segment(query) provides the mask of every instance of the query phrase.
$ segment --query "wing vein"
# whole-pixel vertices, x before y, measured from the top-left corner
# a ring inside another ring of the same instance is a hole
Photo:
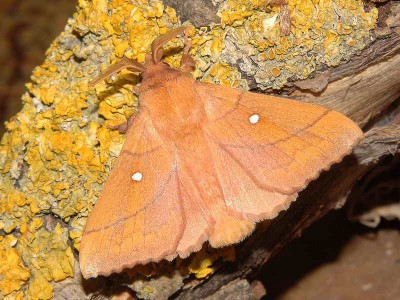
[[[249,172],[248,171],[243,164],[226,149],[224,145],[215,140],[215,138],[207,132],[207,135],[212,139],[214,143],[218,146],[232,158],[244,171],[248,176],[254,183],[256,186],[264,190],[267,190],[268,192],[268,189],[263,187],[263,185],[255,179],[253,175]]]
[[[180,211],[181,209],[182,223],[181,230],[175,246],[175,253],[177,250],[177,248],[183,236],[187,226],[187,222],[186,211],[184,210],[182,194],[181,191],[179,182],[180,183],[181,182],[178,174],[176,166],[175,167],[175,173],[177,188],[177,193],[179,205]]]
[[[221,116],[220,116],[213,121],[217,121],[223,118],[237,110],[240,105],[240,103],[242,99],[242,97],[245,93],[245,91],[242,91],[239,95],[237,100],[233,108],[226,112]],[[217,99],[224,100],[224,99],[220,97],[216,97]]]
[[[287,153],[283,152],[280,148],[275,145],[277,144],[272,144],[270,145],[266,145],[262,147],[254,147],[242,146],[238,145],[237,147],[233,145],[232,146],[232,147],[237,148],[244,148],[248,149],[255,150],[258,148],[262,148],[263,150],[268,146],[273,147],[282,153],[286,156],[288,157],[292,164],[293,160]],[[241,138],[242,141],[244,141],[243,135],[242,135],[240,131],[237,131],[237,129],[233,127],[233,129],[237,135]],[[279,166],[279,162],[275,157],[271,156],[271,157]]]
[[[110,224],[106,226],[100,227],[86,232],[85,234],[89,235],[89,234],[100,231],[100,230],[104,230],[109,228],[120,224],[144,211],[151,205],[152,205],[160,199],[160,198],[164,193],[168,184],[172,178],[173,173],[172,170],[166,182],[163,184],[162,189],[159,194],[155,196],[152,200],[140,209],[133,213]]]

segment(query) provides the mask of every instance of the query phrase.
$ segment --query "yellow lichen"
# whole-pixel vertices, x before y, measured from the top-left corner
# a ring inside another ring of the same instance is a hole
[[[42,218],[35,218],[28,227],[28,231],[21,237],[17,247],[26,262],[35,268],[31,269],[33,275],[39,278],[43,277],[48,281],[59,281],[73,276],[74,261],[72,251],[68,244],[68,234],[67,230],[62,228],[59,222],[51,231],[51,232],[44,228]],[[48,226],[52,226],[52,224],[47,224]],[[52,220],[47,221],[52,223]]]
[[[225,261],[235,261],[235,247],[225,247],[225,248],[211,252],[206,251],[204,248],[197,253],[196,254],[187,266],[188,272],[194,274],[198,278],[205,278],[210,274],[214,272],[214,268],[212,266],[215,261],[221,258]],[[182,267],[181,272],[185,271]]]
[[[3,246],[4,242],[8,239],[2,238],[0,242],[0,281],[0,291],[3,296],[8,295],[15,291],[18,291],[27,280],[30,276],[29,270],[24,267],[19,253],[14,247],[9,249]]]
[[[39,275],[34,275],[30,280],[29,285],[27,291],[27,295],[29,299],[36,300],[44,300],[51,299],[53,295],[53,287],[43,276]]]
[[[197,254],[189,265],[188,268],[190,272],[194,274],[198,278],[203,278],[207,276],[211,273],[213,272],[213,268],[211,267],[213,263],[216,259],[216,257],[211,256],[203,250]]]
[[[234,0],[228,0],[221,11],[222,21],[225,26],[231,25],[225,42],[235,44],[235,52],[228,51],[222,54],[222,58],[228,61],[238,61],[243,60],[247,62],[239,66],[243,72],[255,79],[257,87],[262,89],[269,88],[281,88],[289,78],[305,79],[316,70],[317,64],[323,63],[329,66],[337,66],[341,60],[348,60],[355,51],[364,48],[370,41],[370,30],[375,26],[377,19],[377,9],[373,8],[369,12],[365,12],[363,2],[354,0],[348,1],[339,0],[319,1],[288,0],[288,5],[290,12],[291,30],[289,35],[282,38],[279,13],[282,7],[276,6],[271,6],[272,1]],[[256,63],[257,67],[251,67],[250,55]],[[277,77],[276,69],[281,72]]]
[[[143,293],[149,295],[147,294],[152,294],[154,292],[154,288],[149,285],[146,285],[143,289]]]
[[[4,297],[4,300],[23,300],[25,299],[24,294],[22,291],[17,291],[19,292],[15,292],[8,295]]]
[[[275,67],[271,69],[271,71],[272,75],[276,77],[280,76],[281,72],[278,68]]]

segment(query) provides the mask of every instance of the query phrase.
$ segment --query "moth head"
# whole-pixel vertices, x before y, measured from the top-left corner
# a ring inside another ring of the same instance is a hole
[[[167,67],[168,65],[162,62],[163,52],[163,46],[169,41],[179,35],[185,32],[186,27],[180,27],[173,29],[164,34],[159,36],[152,42],[151,47],[151,53],[146,56],[145,64],[141,64],[135,60],[131,59],[125,57],[121,59],[107,69],[97,77],[90,82],[89,81],[89,85],[93,86],[99,82],[106,79],[124,69],[130,70],[134,72],[140,72],[149,73],[158,72],[159,69]],[[183,52],[187,54],[187,48],[186,46]]]

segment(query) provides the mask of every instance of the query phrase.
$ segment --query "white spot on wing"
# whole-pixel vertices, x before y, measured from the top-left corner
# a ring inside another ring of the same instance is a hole
[[[249,119],[249,120],[251,124],[255,124],[259,122],[259,118],[260,118],[258,114],[254,114],[250,116]]]
[[[143,177],[142,173],[138,172],[136,172],[136,173],[132,175],[132,180],[135,181],[141,181]]]

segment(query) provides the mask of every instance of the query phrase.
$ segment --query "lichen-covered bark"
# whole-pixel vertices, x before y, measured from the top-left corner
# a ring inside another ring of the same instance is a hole
[[[218,6],[209,0],[186,1],[174,0],[164,0],[163,3],[175,9],[180,18],[182,22],[188,21],[197,27],[206,26],[219,23],[220,19],[217,14],[218,14]]]
[[[90,298],[101,292],[107,298],[118,292],[118,286],[126,285],[142,299],[165,299],[169,297],[193,299],[209,296],[224,285],[240,277],[252,278],[254,270],[309,224],[340,204],[354,183],[369,168],[349,158],[313,182],[288,211],[272,221],[259,226],[260,230],[241,245],[220,250],[205,249],[187,259],[136,268],[126,275],[82,281],[76,259],[81,236],[87,216],[96,201],[124,140],[124,136],[115,131],[109,130],[107,126],[121,123],[137,110],[137,101],[130,82],[137,83],[138,78],[126,70],[111,82],[99,84],[94,91],[87,83],[102,69],[123,56],[143,61],[152,39],[180,23],[176,11],[158,0],[79,0],[77,12],[60,35],[47,50],[45,62],[33,71],[32,82],[28,84],[28,93],[23,95],[24,108],[6,126],[7,130],[0,143],[0,260],[5,264],[0,270],[16,276],[0,277],[0,296],[12,298],[49,299],[54,296],[73,295],[78,299]],[[198,28],[187,22],[197,68],[193,75],[200,80],[242,88],[275,89],[288,85],[288,80],[305,79],[316,71],[336,72],[331,68],[353,58],[355,54],[374,42],[374,34],[370,31],[377,25],[377,8],[366,11],[361,1],[323,1],[317,2],[289,0],[288,5],[291,12],[292,27],[289,36],[282,36],[280,28],[280,7],[269,1],[225,0],[213,2],[217,5],[221,20],[209,28]],[[383,62],[369,68],[356,80],[346,78],[329,84],[318,97],[296,91],[296,97],[335,108],[362,124],[387,107],[399,95],[400,77],[391,63]],[[181,52],[175,45],[182,45],[182,39],[167,44],[170,55],[165,61],[177,67]],[[379,80],[379,89],[375,87],[365,94],[364,79]],[[387,26],[389,31],[386,35],[388,41],[396,37],[396,32]],[[396,54],[391,59],[398,62],[397,50],[388,53]]]

